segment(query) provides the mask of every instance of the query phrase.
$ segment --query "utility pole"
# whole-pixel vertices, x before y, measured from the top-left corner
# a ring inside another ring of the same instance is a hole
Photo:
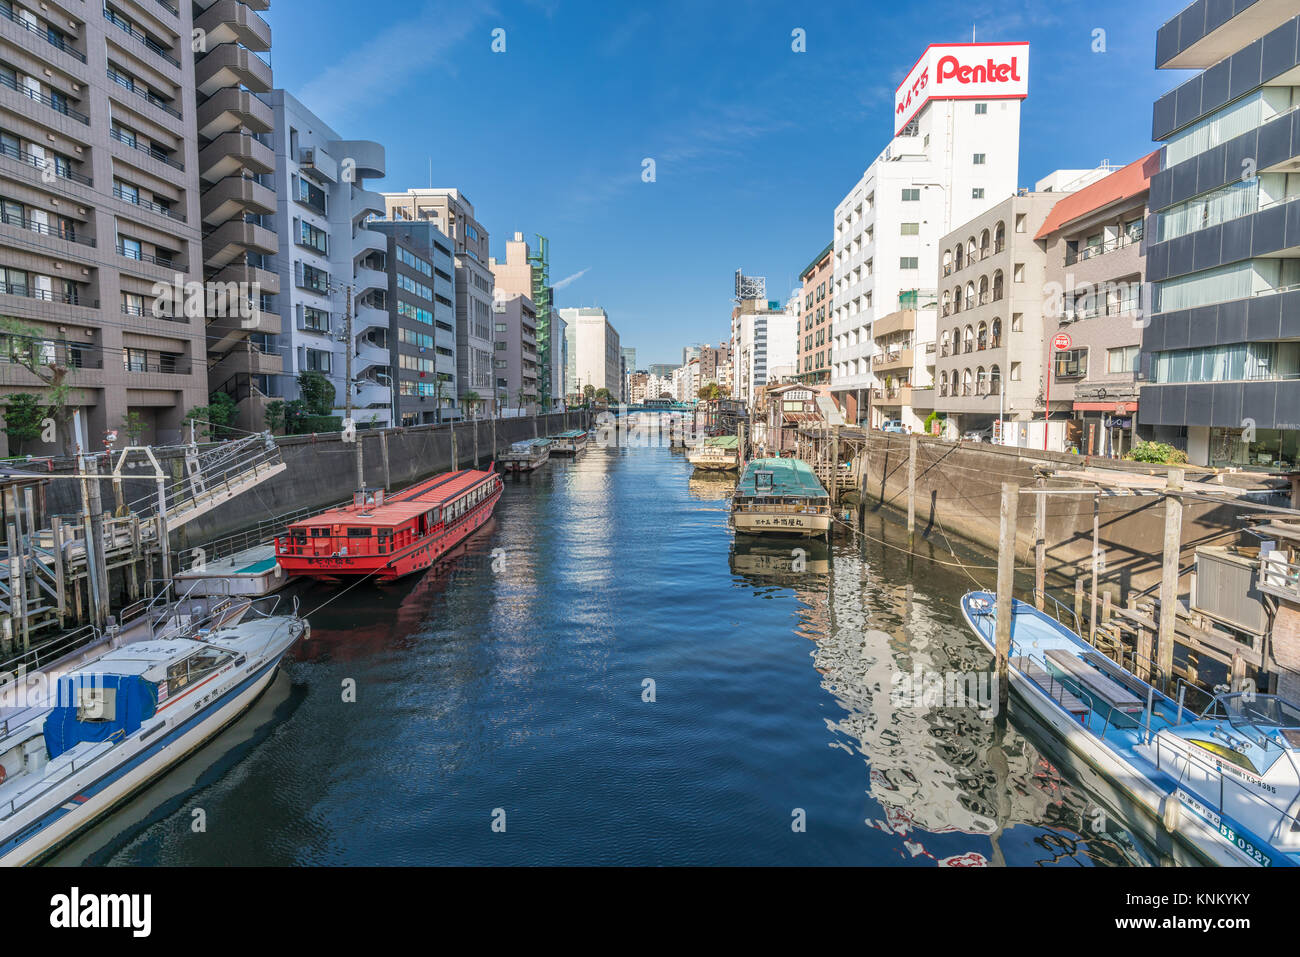
[[[345,289],[345,332],[346,340],[345,363],[345,417],[344,426],[345,430],[351,428],[356,449],[356,488],[362,491],[365,487],[362,442],[353,418],[353,356],[354,348],[353,331],[352,286],[348,285]]]

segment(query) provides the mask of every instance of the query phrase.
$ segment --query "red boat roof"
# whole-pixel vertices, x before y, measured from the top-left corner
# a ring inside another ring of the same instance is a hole
[[[445,504],[470,488],[493,476],[495,472],[467,469],[439,475],[387,497],[382,506],[372,506],[364,510],[352,505],[328,510],[310,518],[291,523],[288,529],[307,528],[325,525],[366,525],[371,527],[388,526],[394,527],[431,509]]]

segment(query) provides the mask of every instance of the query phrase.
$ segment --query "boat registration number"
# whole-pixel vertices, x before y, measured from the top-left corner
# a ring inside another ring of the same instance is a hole
[[[1175,792],[1180,802],[1194,811],[1214,826],[1223,838],[1261,866],[1266,867],[1271,866],[1271,858],[1238,833],[1216,813],[1192,796],[1179,789]]]

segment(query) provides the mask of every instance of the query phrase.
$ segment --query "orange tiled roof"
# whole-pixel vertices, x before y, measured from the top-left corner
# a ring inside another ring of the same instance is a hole
[[[1034,239],[1041,239],[1054,232],[1071,222],[1093,211],[1140,194],[1148,190],[1151,177],[1159,170],[1159,150],[1143,157],[1078,191],[1068,195],[1054,206]]]

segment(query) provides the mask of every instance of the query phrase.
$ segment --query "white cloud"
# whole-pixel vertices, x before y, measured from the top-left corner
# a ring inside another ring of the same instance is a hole
[[[567,277],[553,284],[553,289],[557,290],[566,287],[579,279],[589,271],[591,267],[587,267],[578,272]]]

